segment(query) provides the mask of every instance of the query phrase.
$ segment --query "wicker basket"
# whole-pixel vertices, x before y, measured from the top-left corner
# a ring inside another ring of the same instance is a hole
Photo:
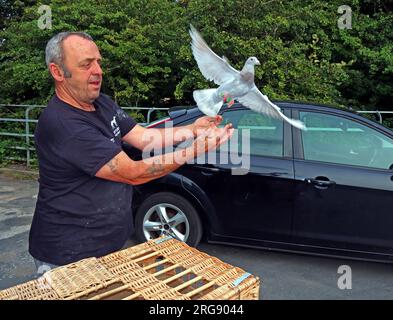
[[[4,290],[0,292],[0,299],[36,299],[51,300],[62,299],[73,300],[78,299],[105,300],[109,299],[144,300],[258,300],[260,281],[258,277],[252,275],[237,267],[232,266],[170,237],[162,237],[116,252],[100,258],[89,258],[64,266],[53,269],[45,273],[41,278]]]

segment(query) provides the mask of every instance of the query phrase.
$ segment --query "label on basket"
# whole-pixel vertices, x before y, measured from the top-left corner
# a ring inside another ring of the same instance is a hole
[[[165,241],[167,241],[175,238],[172,237],[170,236],[166,236],[168,237],[156,239],[155,242],[157,244],[159,244]]]
[[[250,273],[246,273],[244,274],[240,277],[237,279],[233,281],[233,285],[236,286],[237,286],[249,276],[251,275]]]

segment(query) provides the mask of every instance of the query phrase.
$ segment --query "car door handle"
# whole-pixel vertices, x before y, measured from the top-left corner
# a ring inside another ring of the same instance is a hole
[[[316,188],[321,189],[327,189],[328,187],[336,184],[336,182],[325,178],[323,178],[328,180],[325,180],[317,179],[320,178],[320,177],[316,178],[305,178],[304,181],[309,184],[313,184]]]

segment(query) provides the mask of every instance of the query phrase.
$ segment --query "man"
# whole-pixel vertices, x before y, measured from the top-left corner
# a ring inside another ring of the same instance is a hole
[[[39,162],[39,192],[29,239],[29,252],[34,257],[39,272],[45,271],[53,267],[70,263],[87,257],[102,256],[122,248],[133,230],[133,221],[131,209],[132,193],[132,185],[144,183],[163,176],[175,170],[194,157],[214,149],[229,139],[233,132],[230,124],[221,129],[216,126],[222,121],[221,117],[202,117],[189,126],[172,129],[175,138],[177,130],[188,129],[190,138],[195,138],[191,146],[186,149],[133,162],[121,149],[121,141],[127,142],[142,151],[151,141],[145,138],[150,130],[160,130],[161,136],[160,144],[163,148],[168,137],[164,129],[147,129],[140,126],[117,106],[110,98],[100,92],[102,81],[101,56],[98,48],[89,35],[75,32],[64,32],[56,35],[48,43],[46,49],[46,63],[55,82],[55,94],[40,117],[35,133],[36,148]],[[172,138],[170,144],[181,142]]]

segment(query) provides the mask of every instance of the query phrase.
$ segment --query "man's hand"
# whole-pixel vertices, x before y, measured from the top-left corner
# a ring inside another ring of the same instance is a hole
[[[222,121],[222,116],[218,115],[217,115],[213,117],[211,116],[204,116],[200,118],[197,119],[192,125],[192,130],[195,138],[196,137],[197,137],[204,134],[205,130],[206,130],[213,127],[217,127]]]
[[[233,134],[234,130],[231,124],[227,124],[224,128],[218,128],[214,126],[205,130],[201,130],[201,132],[198,137],[194,140],[193,144],[194,156],[198,156],[206,152],[209,152],[214,150],[224,143],[229,139],[230,139]]]

